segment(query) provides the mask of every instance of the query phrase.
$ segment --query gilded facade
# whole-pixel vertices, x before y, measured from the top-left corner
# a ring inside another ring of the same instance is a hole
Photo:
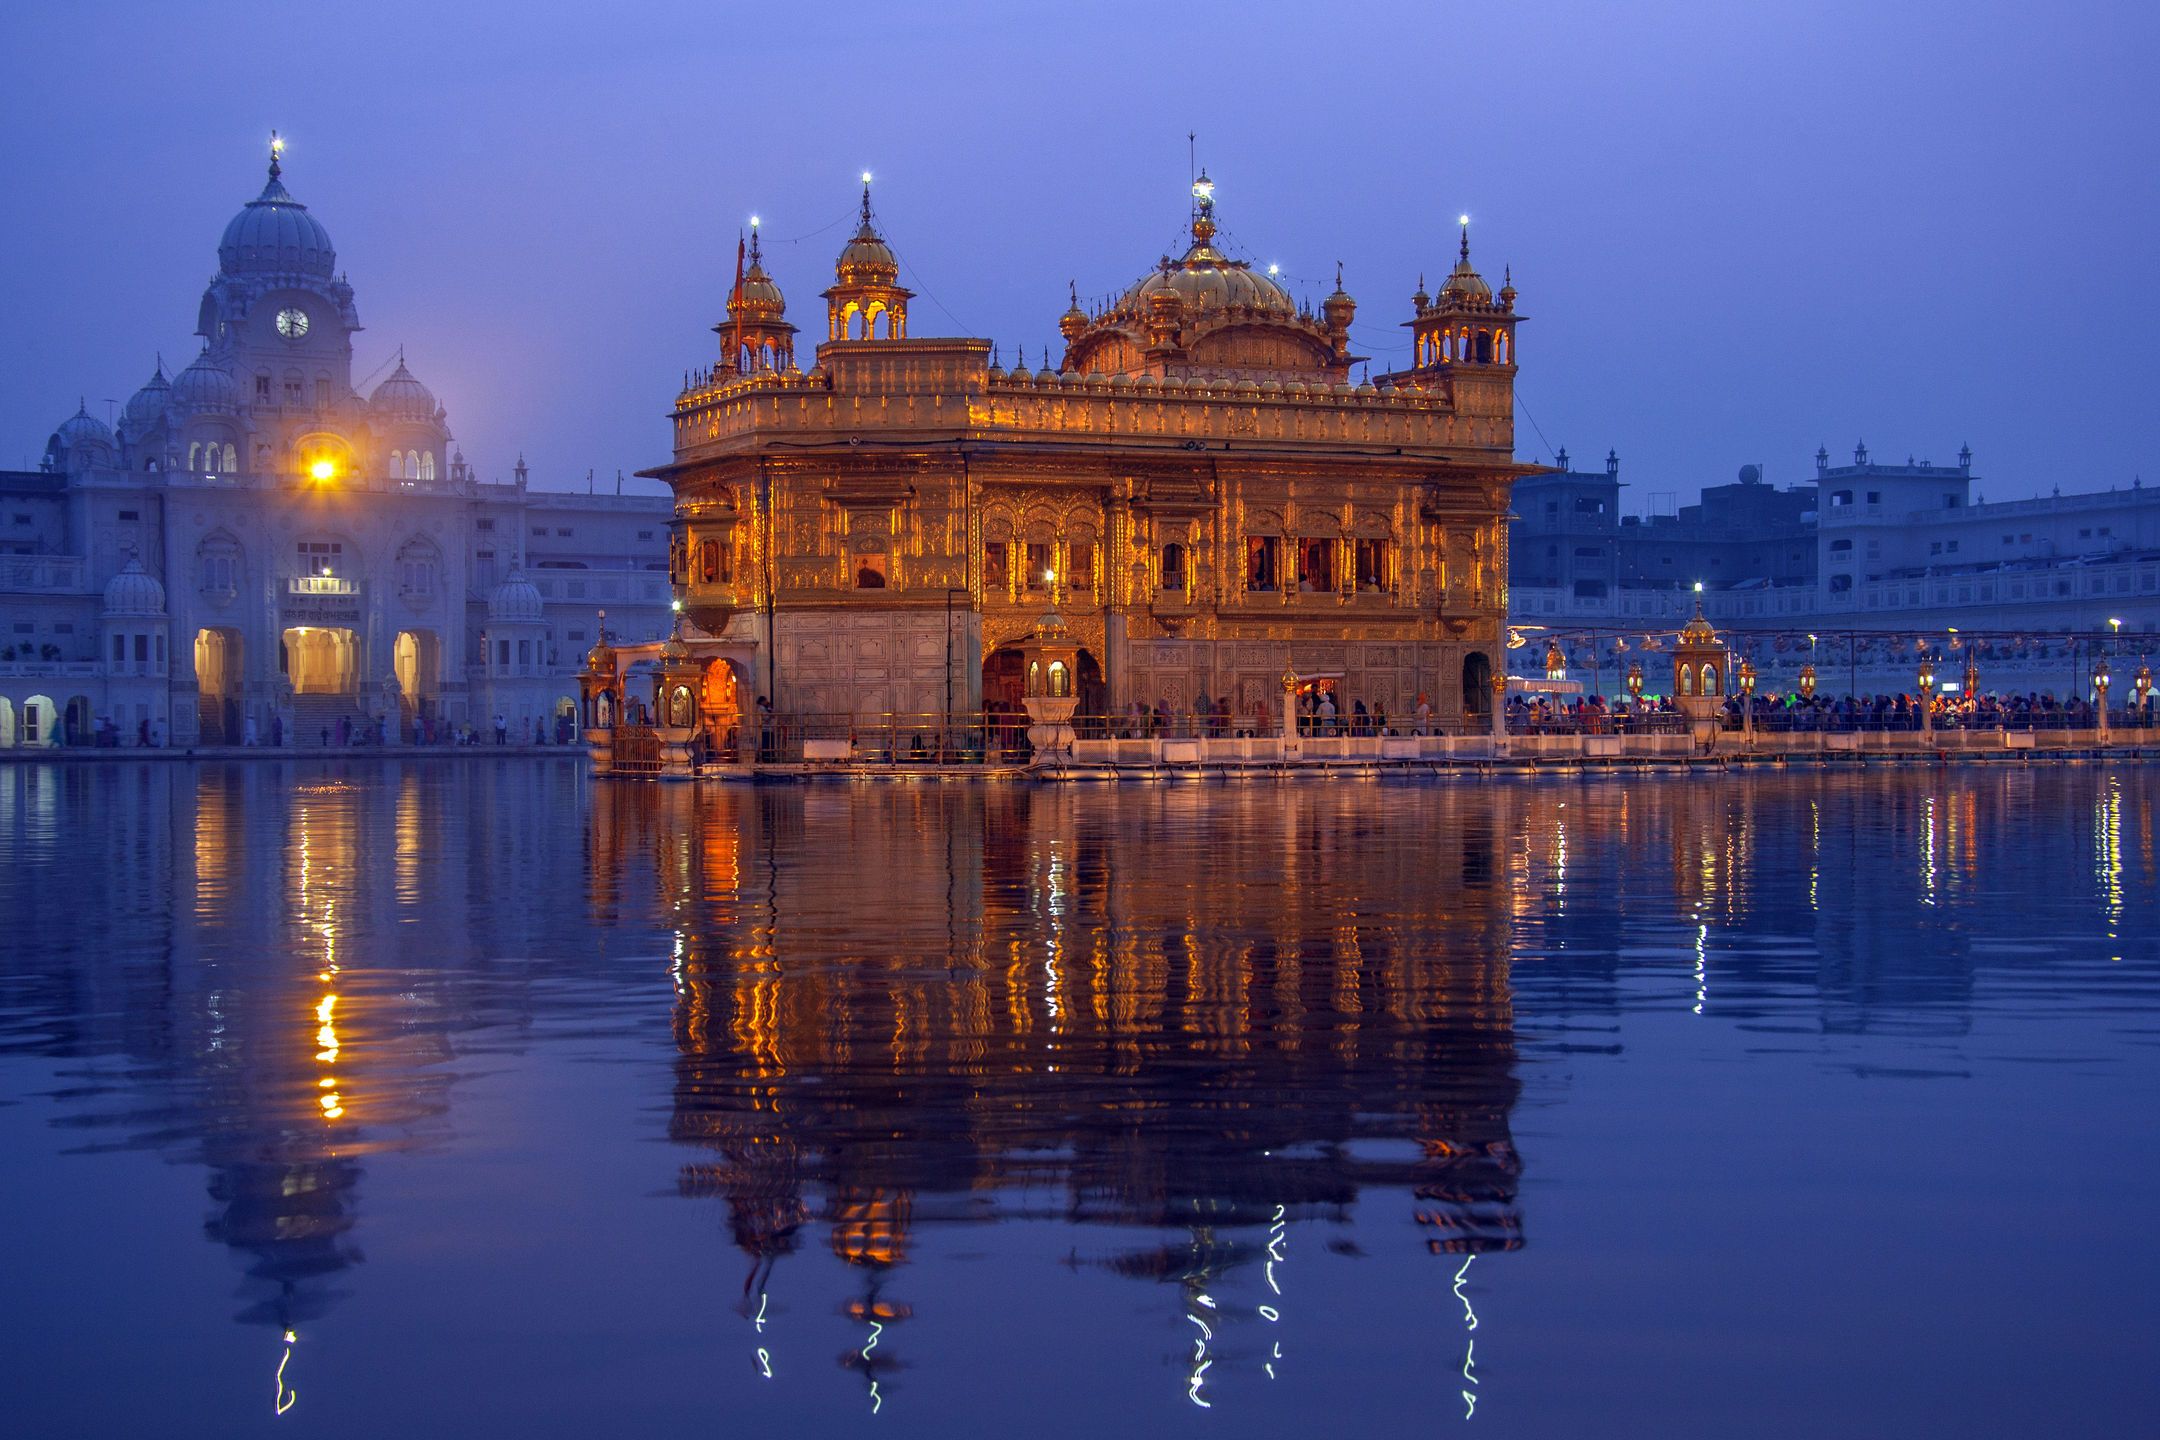
[[[1054,605],[1081,643],[1082,715],[1227,700],[1240,720],[1277,703],[1285,670],[1330,678],[1341,692],[1405,715],[1426,695],[1438,723],[1485,713],[1505,636],[1508,510],[1514,462],[1515,290],[1493,291],[1470,264],[1468,235],[1439,294],[1413,296],[1411,366],[1353,384],[1352,300],[1340,281],[1317,309],[1297,304],[1274,278],[1217,248],[1214,188],[1204,175],[1194,187],[1189,249],[1162,261],[1111,303],[1063,312],[1061,361],[1007,366],[988,340],[912,336],[908,292],[864,192],[859,226],[837,261],[820,344],[802,369],[784,299],[754,242],[722,323],[720,363],[694,374],[674,404],[674,461],[653,471],[677,494],[671,571],[693,622],[756,651],[754,688],[784,714],[958,714],[1019,699],[1016,643]]]

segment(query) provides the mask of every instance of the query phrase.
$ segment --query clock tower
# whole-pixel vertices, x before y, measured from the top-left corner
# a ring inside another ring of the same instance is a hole
[[[367,408],[352,386],[352,336],[360,329],[351,286],[336,272],[334,247],[325,228],[286,188],[281,178],[283,143],[273,134],[266,186],[225,228],[218,250],[219,270],[202,297],[197,331],[205,343],[205,360],[232,376],[237,414],[202,417],[212,427],[239,433],[217,437],[235,446],[244,472],[280,474],[302,463],[302,457],[336,452],[355,460],[366,444]]]

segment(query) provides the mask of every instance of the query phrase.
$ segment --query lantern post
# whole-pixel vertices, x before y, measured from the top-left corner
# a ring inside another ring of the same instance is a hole
[[[1752,717],[1752,698],[1757,679],[1756,671],[1750,660],[1743,657],[1737,668],[1738,681],[1742,692],[1743,708],[1743,742],[1746,747],[1752,748],[1754,736]]]

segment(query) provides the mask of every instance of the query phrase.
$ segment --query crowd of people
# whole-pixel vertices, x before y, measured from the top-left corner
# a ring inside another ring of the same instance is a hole
[[[491,723],[449,722],[428,713],[417,717],[398,743],[430,747],[531,746],[572,745],[579,740],[574,717],[564,714],[551,717],[526,717],[514,723],[497,713]],[[236,742],[243,748],[360,748],[390,744],[387,720],[383,716],[340,715],[334,723],[318,725],[312,736],[287,721],[282,712],[273,712],[266,727],[249,715]],[[169,742],[163,720],[140,720],[132,741],[134,748],[165,748]],[[121,748],[124,734],[111,717],[98,717],[88,741],[96,748]]]
[[[2093,729],[2099,725],[2099,706],[2081,696],[2059,697],[2050,692],[1934,696],[1923,721],[1922,699],[1909,693],[1835,696],[1764,692],[1752,697],[1752,725],[1759,730],[1825,732],[1921,730],[1925,727],[1953,730]],[[1517,695],[1507,701],[1507,729],[1513,733],[1568,733],[1623,734],[1678,729],[1685,721],[1673,699],[1609,700],[1601,696]],[[2113,728],[2144,728],[2160,720],[2160,700],[2149,694],[2143,701],[2109,702],[2108,721]],[[1750,723],[1748,699],[1735,693],[1721,701],[1717,717],[1722,729],[1740,731]]]

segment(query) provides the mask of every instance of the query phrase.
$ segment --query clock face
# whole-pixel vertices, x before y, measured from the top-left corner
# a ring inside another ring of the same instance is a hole
[[[298,339],[307,333],[309,326],[309,318],[305,311],[297,308],[287,308],[280,311],[276,318],[276,327],[279,334],[289,339]]]

